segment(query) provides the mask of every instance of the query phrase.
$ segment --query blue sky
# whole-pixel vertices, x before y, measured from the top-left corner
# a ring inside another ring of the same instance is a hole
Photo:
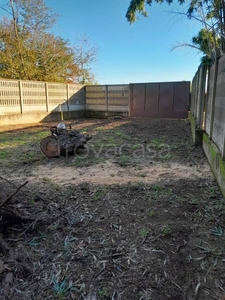
[[[89,39],[90,43],[98,48],[98,60],[91,66],[96,76],[98,83],[103,84],[115,84],[126,83],[172,81],[191,80],[193,77],[200,63],[201,54],[189,48],[180,48],[171,52],[171,48],[178,43],[189,43],[192,37],[197,34],[200,28],[200,24],[193,20],[189,20],[176,14],[171,13],[171,9],[176,11],[183,9],[175,2],[170,6],[167,4],[154,4],[150,7],[146,6],[150,16],[147,18],[140,16],[140,20],[131,25],[127,22],[125,15],[131,0],[45,0],[46,4],[51,7],[60,14],[58,21],[54,28],[54,33],[70,41],[73,45],[77,39],[85,34]],[[7,0],[0,0],[3,5]]]

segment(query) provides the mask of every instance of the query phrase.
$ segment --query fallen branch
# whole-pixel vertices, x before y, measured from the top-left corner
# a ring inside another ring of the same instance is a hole
[[[16,191],[11,194],[7,197],[6,198],[0,205],[0,208],[6,204],[9,200],[11,200],[12,197],[17,194],[20,189],[28,183],[28,181],[24,182],[21,186],[18,187]]]

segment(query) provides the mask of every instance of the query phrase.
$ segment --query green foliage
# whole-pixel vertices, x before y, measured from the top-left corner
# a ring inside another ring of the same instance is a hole
[[[219,57],[221,49],[224,53],[225,47],[225,19],[224,17],[225,5],[224,1],[216,0],[202,0],[204,1],[196,0],[191,0],[188,4],[186,13],[182,14],[190,19],[194,19],[200,22],[204,25],[204,29],[200,30],[197,36],[193,37],[192,44],[184,44],[180,46],[189,46],[197,49],[203,52],[209,60],[214,55],[214,58]],[[145,17],[149,16],[146,10],[146,4],[151,5],[154,0],[131,0],[126,15],[127,20],[131,23],[135,22],[138,19],[137,14],[143,15]],[[170,5],[174,0],[155,0],[156,3],[161,3],[166,2]],[[182,5],[186,1],[182,0],[177,0],[178,3]]]
[[[148,15],[145,9],[145,0],[133,0],[131,1],[126,14],[126,17],[131,24],[137,20],[136,12],[137,12],[142,15],[146,17],[148,16]],[[151,4],[152,1],[147,1],[148,4]]]
[[[214,228],[209,231],[214,235],[219,237],[223,237],[224,233],[224,231],[222,227],[220,226],[217,227],[216,225]]]
[[[130,156],[125,155],[121,155],[117,160],[120,166],[124,166],[123,167],[128,165],[129,164],[131,159]]]
[[[101,188],[98,188],[92,195],[92,199],[97,201],[102,200],[105,194],[105,189]]]
[[[140,228],[139,234],[142,239],[146,239],[147,235],[148,235],[149,231],[144,228],[142,228],[141,230]]]
[[[56,277],[54,276],[52,277],[53,289],[56,295],[56,299],[61,300],[67,299],[66,298],[67,296],[69,291],[71,288],[72,287],[71,284],[67,284],[65,279],[61,283],[57,282]]]
[[[208,56],[210,56],[213,48],[214,46],[214,36],[212,31],[208,31],[208,30],[204,28],[200,30],[197,36],[194,36],[192,39],[192,43],[199,46],[199,50],[201,51]],[[218,38],[217,40],[217,44],[219,44]]]
[[[102,299],[107,299],[104,297],[107,297],[107,288],[105,287],[101,287],[98,291],[99,298]]]
[[[210,244],[203,240],[200,240],[200,242],[198,246],[197,244],[197,248],[199,248],[201,252],[207,255],[210,255],[216,257],[222,257],[225,251],[224,248],[220,248],[212,247]]]
[[[156,216],[155,215],[155,211],[153,210],[152,210],[149,212],[149,216],[152,217]]]
[[[168,224],[165,225],[161,227],[163,228],[161,229],[164,236],[170,236],[172,234],[172,230]]]

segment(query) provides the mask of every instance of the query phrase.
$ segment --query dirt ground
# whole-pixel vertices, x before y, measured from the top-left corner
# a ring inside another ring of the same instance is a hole
[[[0,128],[0,294],[0,299],[26,300],[61,299],[69,299],[156,300],[192,300],[225,299],[225,237],[224,233],[225,203],[201,148],[195,148],[192,143],[189,123],[185,120],[119,119],[100,120],[83,119],[77,122],[69,121],[75,129],[92,136],[86,147],[74,156],[55,158],[47,158],[41,151],[39,146],[41,139],[49,134],[49,126],[58,124],[47,123],[36,126]],[[11,197],[12,193],[25,182],[26,184]],[[6,204],[1,203],[10,197]]]

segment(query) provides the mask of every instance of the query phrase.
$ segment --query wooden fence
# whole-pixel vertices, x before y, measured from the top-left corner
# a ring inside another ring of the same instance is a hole
[[[225,158],[225,54],[220,59],[216,61],[214,65],[210,68],[208,73],[206,68],[201,64],[193,79],[192,84],[192,96],[190,112],[194,116],[196,128],[200,130],[204,130],[207,134],[210,140],[214,142],[218,148],[220,152],[222,157]]]

